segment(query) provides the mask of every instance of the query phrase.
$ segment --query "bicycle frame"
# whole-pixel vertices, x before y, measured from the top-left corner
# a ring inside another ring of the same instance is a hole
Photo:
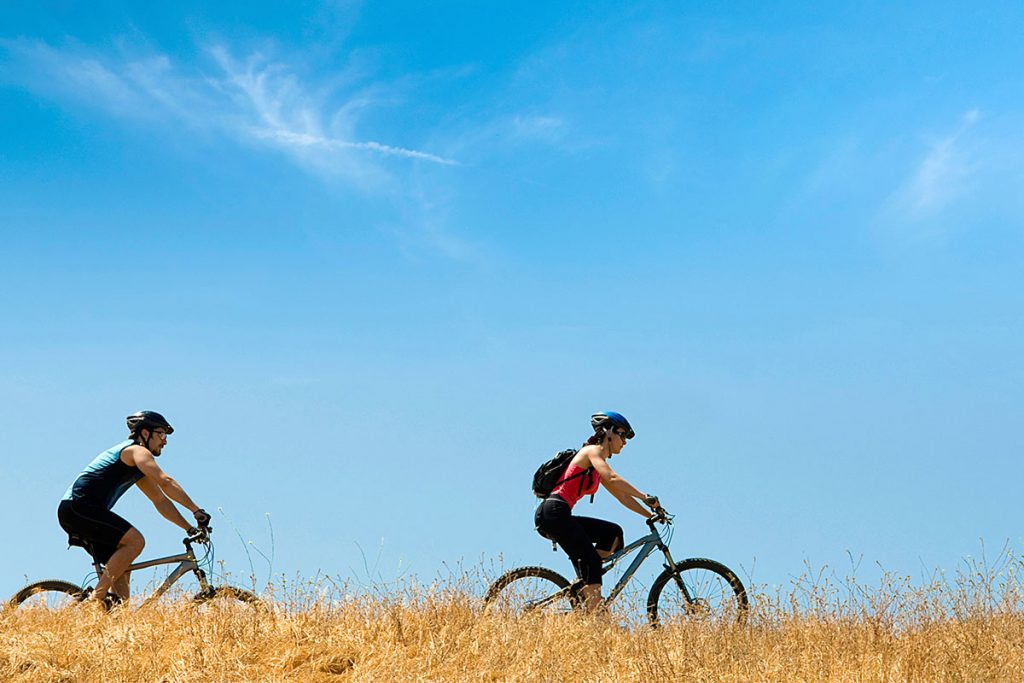
[[[602,602],[606,605],[611,603],[620,593],[646,559],[657,549],[662,550],[670,567],[675,564],[660,534],[651,524],[651,533],[631,543],[603,560],[603,574],[608,572],[612,568],[623,558],[639,548],[640,552],[626,569],[622,576],[607,596]]]
[[[167,592],[174,583],[190,572],[196,575],[202,592],[208,592],[211,588],[207,580],[205,571],[199,565],[196,559],[190,543],[186,539],[185,543],[186,551],[179,554],[135,563],[129,566],[127,572],[178,562],[179,564],[157,588],[140,606],[144,606],[155,600]],[[94,562],[94,567],[99,577],[103,574],[104,566]]]
[[[622,591],[644,561],[657,549],[662,550],[668,563],[667,567],[676,566],[668,547],[651,521],[647,521],[652,533],[638,539],[604,559],[602,575],[606,573],[622,559],[628,555],[639,549],[639,553],[634,559],[606,598],[602,601],[602,605],[609,605]],[[582,579],[577,579],[568,586],[547,597],[537,601],[532,607],[538,607],[553,602],[566,594],[576,592],[582,585]],[[688,590],[679,582],[687,600],[691,599]]]

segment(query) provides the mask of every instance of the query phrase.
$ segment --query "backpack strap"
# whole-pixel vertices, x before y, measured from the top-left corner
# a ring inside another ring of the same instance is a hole
[[[575,478],[581,477],[586,474],[591,470],[586,470],[577,473],[569,477],[556,481],[556,487],[562,484]],[[583,481],[581,479],[580,486],[580,492],[582,492]]]
[[[585,483],[588,487],[592,481],[593,467],[585,469],[569,477],[556,481],[555,488],[569,480],[581,477],[578,490],[578,496],[582,496],[584,485],[584,481],[582,478],[585,474],[587,478]],[[593,504],[595,494],[591,493],[590,496],[590,503]],[[570,464],[571,466],[571,460],[570,463],[566,465],[566,470]]]
[[[581,476],[585,473],[587,475],[586,484],[588,488],[593,480],[593,466],[584,471],[572,476]],[[582,496],[584,485],[583,479],[581,479],[578,491],[578,496]],[[590,495],[590,503],[593,504],[596,491]]]

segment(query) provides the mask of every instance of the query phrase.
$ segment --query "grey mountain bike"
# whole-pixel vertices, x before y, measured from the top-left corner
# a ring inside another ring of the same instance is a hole
[[[206,603],[214,600],[260,606],[263,602],[251,591],[228,585],[212,585],[209,581],[204,566],[212,565],[213,548],[210,536],[212,528],[198,530],[183,540],[185,551],[179,554],[133,564],[129,567],[128,572],[157,566],[179,564],[141,605],[147,605],[162,596],[180,579],[190,573],[194,575],[198,583],[198,590],[191,598],[192,603]],[[62,580],[51,579],[29,583],[12,596],[8,602],[9,607],[35,607],[55,610],[85,600],[91,595],[93,589],[88,580],[82,585]],[[94,561],[95,577],[102,575],[103,566]],[[203,555],[197,559],[193,545],[203,546]],[[106,604],[108,608],[119,601],[115,597]]]
[[[664,570],[653,583],[647,599],[646,612],[651,623],[702,620],[745,621],[749,605],[746,590],[737,575],[725,565],[710,559],[696,558],[674,561],[668,549],[672,534],[672,516],[661,507],[646,523],[650,529],[649,534],[631,543],[604,559],[603,574],[607,572],[621,560],[635,551],[640,551],[602,603],[607,607],[619,595],[643,562],[658,549],[665,556]],[[571,581],[546,567],[528,566],[508,571],[491,584],[484,599],[487,611],[565,613],[583,609],[582,580]],[[664,525],[664,532],[655,528],[658,523]]]

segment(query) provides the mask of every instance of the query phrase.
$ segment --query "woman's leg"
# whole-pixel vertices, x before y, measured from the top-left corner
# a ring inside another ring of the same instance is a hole
[[[595,549],[591,539],[579,518],[572,515],[567,503],[556,499],[548,499],[538,508],[536,519],[538,528],[555,540],[571,560],[578,576],[584,583],[582,593],[587,611],[592,611],[600,608],[601,600],[602,566],[601,557]]]
[[[584,586],[581,592],[584,600],[584,608],[587,613],[594,613],[599,611],[602,606],[602,596],[601,591],[602,587],[599,582],[598,584],[589,584]]]
[[[590,549],[599,559],[595,571],[603,573],[600,560],[609,556],[623,546],[623,533],[621,527],[614,523],[594,518],[577,516],[573,518],[586,535]],[[588,585],[584,587],[583,594],[587,611],[593,612],[601,608],[601,583],[594,585]]]
[[[596,547],[596,551],[601,558],[606,558],[623,546],[623,531],[620,525],[608,521],[595,518],[577,516],[576,519],[587,535],[590,541]]]

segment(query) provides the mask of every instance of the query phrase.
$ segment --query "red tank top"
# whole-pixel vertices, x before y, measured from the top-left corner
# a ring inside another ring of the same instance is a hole
[[[600,482],[600,474],[592,468],[588,471],[574,464],[570,464],[552,491],[552,495],[557,495],[565,501],[571,508],[584,496],[596,493]]]

